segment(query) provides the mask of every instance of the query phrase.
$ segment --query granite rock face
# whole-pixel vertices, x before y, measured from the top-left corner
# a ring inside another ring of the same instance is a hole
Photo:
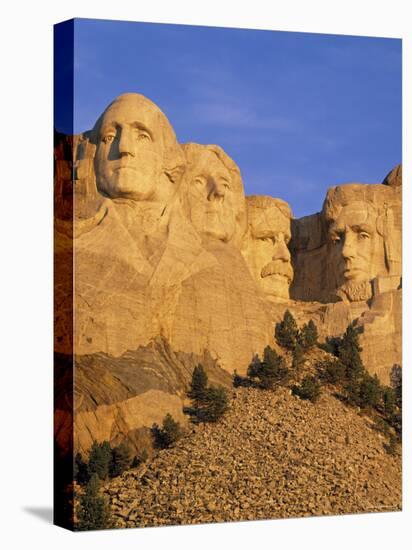
[[[290,248],[294,273],[294,278],[290,290],[290,295],[293,300],[305,301],[323,301],[325,292],[326,268],[327,261],[325,228],[320,212],[312,215],[292,220],[291,227],[292,239],[291,237]]]
[[[132,440],[169,412],[182,421],[181,407],[190,375],[197,362],[211,362],[215,379],[226,385],[234,369],[244,375],[253,356],[262,353],[266,344],[276,348],[273,325],[290,308],[300,324],[314,318],[322,338],[342,334],[350,321],[362,327],[363,357],[366,367],[387,382],[392,364],[401,362],[401,166],[395,168],[381,184],[347,184],[329,188],[321,213],[294,220],[289,205],[280,199],[266,196],[245,197],[240,169],[222,148],[216,145],[180,144],[167,117],[152,101],[138,94],[123,94],[109,105],[92,129],[78,136],[55,135],[55,351],[64,368],[69,357],[75,357],[75,447],[86,453],[93,439],[115,441],[126,437]],[[61,406],[58,424],[62,441],[68,424],[67,407]],[[142,350],[153,350],[149,368],[142,358]]]
[[[395,168],[391,170],[385,178],[382,183],[385,185],[394,186],[402,186],[402,165],[400,164],[395,167]]]
[[[152,445],[149,429],[154,422],[160,423],[168,412],[183,424],[187,424],[187,416],[183,415],[182,408],[188,401],[186,394],[193,370],[199,363],[203,364],[210,383],[230,388],[233,379],[228,372],[220,368],[207,350],[201,356],[191,353],[175,352],[164,338],[158,337],[148,345],[126,352],[118,357],[114,357],[105,353],[95,353],[76,356],[74,362],[75,375],[74,400],[68,387],[72,381],[73,364],[70,356],[58,354],[54,360],[59,371],[56,377],[60,382],[56,390],[56,434],[61,448],[69,450],[71,443],[70,438],[74,436],[74,448],[85,455],[94,439],[100,442],[106,440],[115,445],[125,439],[136,452],[144,448],[150,453]],[[74,433],[72,433],[70,407],[72,399],[74,403]]]

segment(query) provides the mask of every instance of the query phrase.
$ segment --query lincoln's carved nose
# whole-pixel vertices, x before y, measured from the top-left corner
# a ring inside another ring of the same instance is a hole
[[[344,259],[350,259],[355,257],[356,249],[355,243],[355,239],[349,234],[351,233],[345,233],[344,237],[344,241],[342,249],[342,255]]]

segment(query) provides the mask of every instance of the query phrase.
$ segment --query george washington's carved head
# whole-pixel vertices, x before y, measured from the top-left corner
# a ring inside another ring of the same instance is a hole
[[[137,201],[167,201],[174,193],[184,169],[184,157],[173,130],[167,118],[155,104],[140,94],[128,93],[118,97],[108,106],[96,123],[91,133],[96,149],[94,164],[98,189],[102,194],[111,198],[125,198]]]

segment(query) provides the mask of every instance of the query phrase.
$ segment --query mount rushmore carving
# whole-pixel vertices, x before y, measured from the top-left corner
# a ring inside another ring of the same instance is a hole
[[[202,355],[206,349],[226,371],[245,373],[251,358],[268,344],[274,347],[273,325],[288,307],[300,320],[315,319],[323,337],[342,333],[351,320],[362,326],[365,366],[387,381],[392,364],[401,362],[401,171],[399,166],[380,184],[347,184],[329,188],[321,213],[294,220],[290,206],[280,198],[264,196],[245,196],[241,173],[235,162],[218,145],[180,144],[166,116],[153,102],[141,95],[130,92],[115,99],[100,116],[92,129],[78,136],[57,136],[55,151],[55,257],[57,268],[55,286],[56,307],[55,344],[58,353],[79,357],[102,353],[115,358],[163,336],[175,351]],[[381,340],[385,328],[385,348]]]
[[[234,161],[217,145],[179,144],[167,118],[157,106],[142,95],[129,93],[116,98],[99,118],[92,130],[72,139],[74,171],[69,157],[57,153],[56,188],[56,231],[63,235],[71,228],[74,240],[76,329],[72,343],[61,318],[59,344],[74,345],[77,353],[104,351],[117,355],[162,334],[185,350],[200,352],[206,346],[230,368],[245,360],[272,340],[271,303],[287,303],[291,297],[296,301],[343,302],[366,302],[383,289],[394,290],[400,287],[401,267],[401,188],[398,177],[394,185],[386,178],[385,185],[350,184],[329,188],[321,214],[293,221],[290,206],[279,198],[260,196],[245,197],[240,171]],[[74,189],[73,205],[68,209],[62,201]]]

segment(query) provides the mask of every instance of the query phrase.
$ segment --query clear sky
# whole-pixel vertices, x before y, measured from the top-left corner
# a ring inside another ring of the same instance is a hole
[[[180,142],[216,143],[225,149],[241,168],[246,194],[268,194],[289,201],[296,218],[319,211],[328,186],[349,182],[380,182],[391,168],[401,162],[401,40],[393,39],[234,29],[77,19],[75,23],[74,87],[75,107],[75,133],[89,129],[110,101],[125,91],[142,93],[156,103],[169,118]]]

